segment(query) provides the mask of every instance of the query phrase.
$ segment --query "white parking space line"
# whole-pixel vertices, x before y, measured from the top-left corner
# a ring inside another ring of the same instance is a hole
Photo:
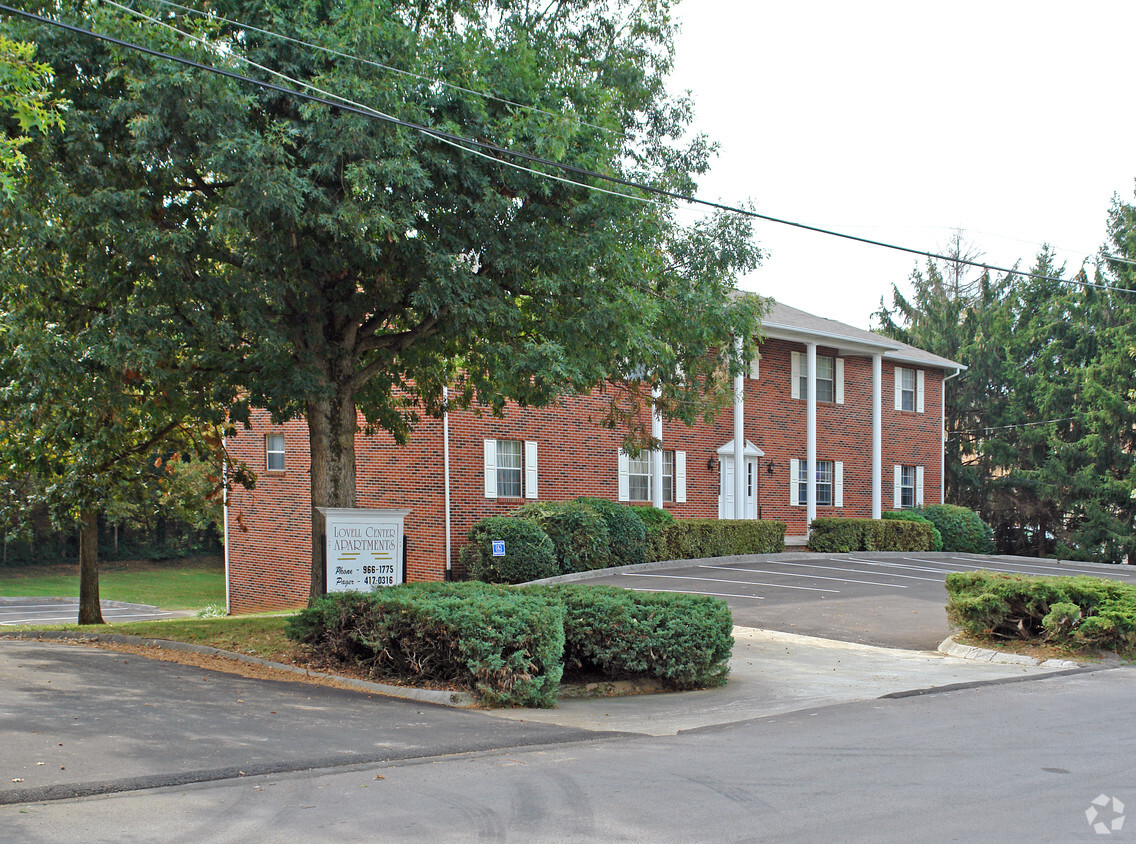
[[[901,584],[883,583],[876,581],[866,581],[847,578],[831,577],[808,574],[798,574],[791,572],[783,572],[777,571],[714,565],[708,564],[700,564],[699,568],[716,569],[722,569],[741,572],[780,575],[790,577],[799,577],[809,579],[819,579],[831,581],[897,588],[908,588]]]
[[[854,558],[845,558],[852,562],[885,568],[897,568],[905,570],[920,571],[928,573],[941,574],[945,575],[947,573],[942,569],[929,568],[918,566],[899,563],[893,563],[885,561],[877,561]]]
[[[942,579],[900,574],[892,572],[879,572],[851,569],[841,566],[828,566],[816,564],[809,564],[786,561],[769,561],[781,566],[787,566],[813,568],[857,574],[876,575],[893,578],[911,579],[928,582],[942,583]]]
[[[1103,570],[1099,567],[1092,567],[1070,563],[1059,565],[1055,562],[1051,563],[1044,562],[1040,559],[1035,563],[1023,563],[1015,561],[998,560],[998,565],[1013,566],[1031,566],[1067,574],[1071,573],[1125,578],[1132,577],[1132,572],[1123,570],[1132,567],[1119,565],[1111,566],[1108,570]],[[984,562],[982,558],[960,556],[955,559],[978,563]],[[1118,570],[1114,572],[1110,570],[1114,568]]]
[[[751,586],[764,586],[768,587],[839,594],[839,590],[814,587],[796,586],[749,581],[732,580],[675,575],[639,573],[620,573],[619,576],[630,577],[648,577],[690,580],[706,582],[717,582]]]
[[[967,566],[963,568],[952,568],[948,571],[962,572],[982,570],[1003,573],[1020,574],[1044,576],[1053,576],[1055,571],[1020,563],[1009,563],[998,561],[994,564],[965,560],[957,558],[947,561],[930,560],[904,557],[903,559],[924,563],[946,566],[946,565]],[[1006,568],[1016,564],[1019,568]],[[1071,574],[1068,570],[1064,574]]]
[[[0,604],[0,611],[19,609],[41,610],[77,608],[78,603],[70,603],[66,604],[29,604],[25,605],[13,604]]]
[[[0,613],[0,626],[12,626],[33,624],[38,625],[60,623],[71,623],[75,621],[78,609],[77,605],[71,605],[65,608],[71,610],[64,614],[56,612],[47,614],[41,613],[24,614],[22,617],[11,619]],[[171,612],[129,612],[113,609],[103,608],[102,613],[104,620],[117,620],[136,619],[157,620],[174,616]]]
[[[655,593],[664,593],[668,592],[682,594],[704,595],[717,597],[736,598],[755,600],[765,600],[765,596],[747,595],[742,595],[727,593],[708,592],[695,590],[665,589],[655,589],[644,587],[630,587],[631,591]]]

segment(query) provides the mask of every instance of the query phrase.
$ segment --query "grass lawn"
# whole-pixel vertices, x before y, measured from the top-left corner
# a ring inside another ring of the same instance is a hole
[[[277,661],[292,661],[286,658],[295,652],[297,644],[285,638],[283,631],[287,616],[273,615],[269,616],[242,616],[222,618],[184,619],[79,626],[75,625],[56,626],[49,629],[65,629],[100,634],[110,633],[168,640],[209,646]]]
[[[205,608],[211,604],[225,605],[224,560],[218,556],[203,556],[163,562],[114,562],[101,566],[99,587],[100,599],[152,605],[168,610]],[[79,597],[78,564],[74,563],[0,569],[0,597]]]

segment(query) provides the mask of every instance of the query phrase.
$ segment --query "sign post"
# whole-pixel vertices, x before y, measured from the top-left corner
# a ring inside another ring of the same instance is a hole
[[[357,591],[369,591],[375,588],[402,584],[406,577],[404,551],[405,543],[404,520],[410,509],[319,508],[325,518],[326,527],[325,556],[325,580],[328,592]]]

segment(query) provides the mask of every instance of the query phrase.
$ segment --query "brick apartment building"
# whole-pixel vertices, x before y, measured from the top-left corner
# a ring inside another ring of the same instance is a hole
[[[734,407],[723,410],[713,424],[684,425],[654,420],[654,433],[664,448],[633,460],[621,451],[621,434],[600,428],[601,398],[577,395],[549,408],[508,411],[504,419],[461,411],[419,423],[406,446],[398,447],[386,434],[357,435],[357,506],[367,508],[406,508],[407,580],[439,580],[458,573],[458,551],[470,526],[485,516],[504,514],[528,501],[569,499],[584,495],[663,506],[677,517],[778,519],[787,523],[787,543],[804,544],[808,524],[817,516],[879,517],[880,511],[942,501],[943,451],[942,405],[944,383],[964,368],[959,364],[876,334],[776,304],[763,324],[766,339],[747,377],[734,379]],[[226,555],[230,608],[233,613],[303,605],[307,601],[311,544],[307,428],[302,420],[274,426],[262,412],[227,445],[231,454],[258,472],[256,489],[234,489],[226,509]]]

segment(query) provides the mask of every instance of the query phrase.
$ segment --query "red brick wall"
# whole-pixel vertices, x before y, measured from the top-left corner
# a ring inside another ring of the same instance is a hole
[[[301,421],[273,427],[264,413],[254,415],[252,431],[242,431],[228,443],[232,457],[245,460],[259,475],[255,491],[234,490],[230,503],[229,545],[231,605],[234,612],[302,605],[308,595],[310,546],[309,471],[306,425]],[[541,500],[562,500],[584,495],[618,499],[617,459],[623,435],[598,426],[605,405],[602,396],[569,397],[556,406],[533,411],[510,407],[503,420],[462,410],[450,414],[451,565],[457,569],[459,549],[470,526],[485,516],[507,513],[528,499],[486,499],[484,492],[484,440],[488,438],[538,442],[538,492]],[[427,420],[420,424],[405,447],[397,447],[386,433],[357,439],[358,507],[407,507],[408,580],[440,580],[446,575],[442,421]],[[806,402],[790,397],[790,352],[804,350],[803,345],[771,339],[763,345],[759,380],[746,379],[745,437],[765,452],[758,475],[760,516],[787,522],[789,536],[805,533],[806,507],[789,505],[789,460],[805,458]],[[844,404],[817,403],[817,458],[843,462],[843,508],[817,507],[818,515],[871,516],[871,357],[844,357]],[[924,413],[894,411],[894,364],[883,362],[882,502],[884,510],[893,508],[893,464],[924,465],[924,502],[939,501],[942,371],[925,369]],[[733,435],[733,419],[727,407],[712,424],[691,427],[664,421],[663,446],[687,453],[687,503],[665,505],[678,517],[718,517],[719,473],[706,463]],[[286,435],[286,470],[282,473],[265,471],[264,437],[270,430]],[[821,347],[817,354],[836,356],[838,350]]]

